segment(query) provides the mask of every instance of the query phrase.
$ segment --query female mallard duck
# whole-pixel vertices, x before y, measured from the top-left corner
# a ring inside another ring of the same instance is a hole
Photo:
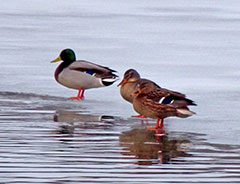
[[[156,125],[153,129],[163,128],[163,119],[170,116],[178,116],[176,117],[186,118],[196,113],[191,111],[190,111],[187,106],[192,105],[197,105],[191,100],[186,98],[185,95],[178,92],[172,91],[162,88],[155,88],[153,84],[148,82],[144,82],[142,83],[137,85],[132,95],[134,96],[133,103],[134,110],[139,113],[147,117],[154,118],[152,119],[157,119]],[[151,129],[152,127],[148,128]]]
[[[55,72],[55,78],[57,82],[69,88],[76,89],[80,90],[79,91],[77,97],[72,97],[69,99],[75,99],[79,100],[84,98],[84,90],[92,88],[96,88],[101,87],[108,86],[114,83],[118,78],[118,76],[114,74],[115,70],[86,61],[82,60],[76,60],[75,54],[73,50],[69,49],[64,49],[66,50],[61,51],[60,55],[54,60],[50,62],[64,61],[57,67],[57,68]]]
[[[124,74],[123,80],[117,85],[122,87],[120,87],[120,93],[123,98],[127,101],[131,103],[133,103],[133,98],[132,93],[134,92],[137,85],[137,84],[146,83],[151,83],[154,88],[160,88],[157,84],[152,81],[151,81],[147,79],[140,78],[140,75],[136,70],[132,69],[128,69]],[[144,117],[143,115],[139,115],[135,117]]]
[[[136,70],[132,69],[128,69],[124,74],[123,80],[117,85],[122,87],[120,87],[120,93],[123,98],[127,101],[131,103],[133,102],[133,98],[132,94],[135,90],[136,85],[140,83],[145,82],[153,83],[153,84],[156,88],[160,88],[157,84],[147,79],[144,79],[140,78],[140,75]]]

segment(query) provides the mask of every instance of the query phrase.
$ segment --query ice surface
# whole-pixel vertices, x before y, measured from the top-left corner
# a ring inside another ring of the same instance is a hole
[[[240,140],[239,112],[240,88],[239,83],[240,33],[240,2],[236,0],[204,0],[200,1],[184,0],[165,1],[159,0],[145,1],[131,1],[121,0],[117,1],[87,0],[80,1],[74,0],[65,1],[61,0],[51,0],[47,1],[37,0],[12,0],[10,1],[0,1],[0,53],[1,57],[0,84],[0,93],[7,98],[1,102],[10,101],[13,96],[9,94],[25,94],[30,95],[29,104],[38,104],[44,112],[52,113],[56,111],[69,109],[86,111],[91,114],[106,114],[126,120],[135,113],[131,105],[123,100],[116,85],[100,89],[93,89],[86,92],[86,100],[82,102],[68,102],[64,100],[78,92],[57,84],[53,77],[57,64],[50,64],[51,60],[57,57],[62,49],[71,48],[75,51],[77,58],[92,61],[119,71],[120,78],[128,68],[134,68],[145,78],[151,79],[163,87],[182,92],[197,103],[197,107],[191,109],[198,114],[187,119],[170,118],[165,120],[167,129],[171,131],[177,131],[192,134],[204,134],[205,142],[211,144],[219,144],[227,149],[222,145],[239,146]],[[42,104],[41,99],[45,96],[51,98]],[[2,117],[16,109],[9,107],[7,114],[2,113]],[[35,98],[34,94],[40,96],[36,103],[31,98]],[[39,109],[35,106],[32,113]],[[60,101],[54,102],[56,98],[60,98]],[[132,127],[128,122],[126,128]],[[122,132],[121,127],[115,131]],[[205,180],[201,176],[199,181]]]

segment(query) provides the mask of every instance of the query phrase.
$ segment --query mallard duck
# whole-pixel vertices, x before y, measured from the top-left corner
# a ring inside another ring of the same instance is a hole
[[[132,69],[128,69],[124,74],[123,80],[117,85],[122,87],[120,87],[120,93],[123,98],[124,99],[130,103],[133,103],[133,98],[132,94],[135,90],[137,84],[146,83],[150,83],[152,84],[154,88],[160,88],[157,84],[150,80],[141,78],[139,73],[136,70]],[[134,116],[137,117],[144,118],[144,116],[142,115],[137,115],[139,116]]]
[[[135,111],[147,117],[154,118],[152,119],[157,119],[156,126],[154,127],[148,127],[148,129],[162,129],[163,127],[163,119],[170,116],[174,116],[184,118],[188,117],[196,113],[194,112],[189,110],[187,106],[192,105],[196,105],[193,101],[187,98],[184,94],[166,89],[162,88],[155,88],[153,84],[148,82],[144,82],[140,84],[137,84],[135,90],[132,94],[134,96],[133,101],[133,107]]]
[[[95,64],[94,63],[82,60],[76,60],[76,57],[74,51],[70,49],[64,49],[56,59],[50,62],[53,63],[59,61],[63,61],[57,68],[55,72],[55,78],[57,82],[69,88],[75,89],[79,89],[78,94],[76,97],[72,97],[69,99],[76,100],[74,99],[79,100],[84,98],[84,90],[92,88],[96,88],[101,87],[108,86],[114,83],[118,78],[118,77],[115,73],[114,75],[115,70],[110,69],[110,68]]]
[[[117,85],[122,87],[120,87],[120,93],[123,98],[127,101],[131,103],[133,102],[133,98],[132,94],[135,90],[136,85],[140,83],[145,82],[153,83],[153,84],[156,88],[160,88],[157,84],[152,81],[151,81],[147,79],[140,78],[140,75],[136,70],[132,69],[128,69],[124,74],[123,80]]]

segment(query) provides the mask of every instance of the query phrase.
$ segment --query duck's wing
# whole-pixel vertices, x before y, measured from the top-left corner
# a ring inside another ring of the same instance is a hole
[[[152,81],[148,79],[142,78],[138,81],[137,85],[138,84],[141,85],[143,83],[149,83],[153,86],[151,86],[153,90],[159,88],[161,88],[159,85]]]
[[[162,104],[171,104],[175,106],[176,107],[180,107],[191,105],[196,105],[195,102],[187,98],[186,99],[186,95],[179,92],[173,91],[163,88],[157,88],[156,90],[152,91],[148,94],[148,97],[154,99],[159,99],[158,102]]]
[[[165,117],[172,116],[176,116],[180,117],[185,118],[194,114],[197,114],[194,112],[189,110],[187,106],[186,105],[180,106],[172,105],[168,104],[164,104],[156,102],[148,98],[144,101],[143,105],[151,111],[153,113],[158,115],[154,115],[156,116],[164,118]]]
[[[174,106],[166,104],[160,103],[151,99],[147,97],[142,101],[142,103],[145,107],[146,108],[151,111],[151,112],[156,113],[161,117],[165,115],[166,115],[166,118],[170,114],[174,115],[176,112],[176,108]]]
[[[107,67],[96,64],[88,61],[83,60],[79,60],[74,62],[69,66],[70,71],[71,70],[76,70],[74,71],[84,72],[99,78],[114,78],[119,77],[113,72],[117,72],[116,71]]]
[[[186,95],[179,92],[174,91],[163,88],[156,88],[158,89],[154,91],[158,94],[156,95],[164,96],[165,97],[170,95],[180,98],[185,98],[186,96]]]

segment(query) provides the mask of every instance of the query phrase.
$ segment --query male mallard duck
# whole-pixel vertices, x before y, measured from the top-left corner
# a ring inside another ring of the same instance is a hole
[[[64,49],[66,50],[61,51],[60,55],[54,60],[50,62],[64,61],[57,67],[57,68],[55,72],[55,77],[56,81],[65,86],[69,88],[76,89],[80,90],[79,91],[77,97],[72,97],[69,99],[83,99],[84,95],[84,90],[92,88],[96,88],[101,87],[108,86],[114,83],[118,78],[119,77],[112,72],[116,72],[116,71],[109,68],[86,61],[82,60],[76,60],[75,54],[73,50],[69,49]]]
[[[157,119],[156,125],[153,129],[163,128],[163,119],[170,116],[175,116],[183,118],[186,118],[196,113],[191,111],[190,111],[187,106],[192,105],[197,105],[191,100],[186,98],[185,95],[178,92],[167,90],[169,89],[159,88],[155,88],[153,84],[148,82],[144,82],[142,83],[137,85],[132,95],[134,96],[133,101],[133,106],[135,111],[147,117],[154,118],[152,119]]]
[[[122,87],[120,87],[120,93],[123,98],[127,101],[131,103],[133,103],[133,98],[132,93],[134,92],[137,85],[138,84],[145,83],[149,83],[153,84],[153,87],[158,88],[160,88],[157,84],[152,81],[151,81],[147,79],[140,78],[140,75],[136,70],[132,69],[128,69],[124,74],[123,80],[117,85]],[[143,115],[139,115],[135,117],[144,117]]]

